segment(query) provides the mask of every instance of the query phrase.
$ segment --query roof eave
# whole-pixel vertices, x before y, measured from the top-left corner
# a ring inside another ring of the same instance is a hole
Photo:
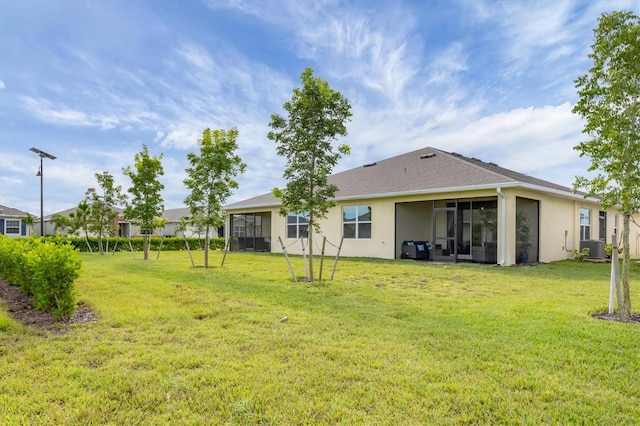
[[[447,193],[471,191],[494,190],[498,188],[520,188],[549,194],[565,198],[576,200],[582,200],[595,203],[600,203],[599,199],[557,189],[518,181],[510,182],[476,185],[472,185],[442,188],[424,189],[408,191],[388,192],[384,193],[344,196],[335,198],[336,201],[345,201],[361,199],[375,199],[424,195],[443,193]],[[224,211],[230,210],[233,211],[238,210],[251,209],[280,207],[281,203],[273,202],[250,205],[242,205],[229,208],[225,206]]]
[[[582,195],[534,184],[516,181],[510,182],[475,185],[460,186],[423,190],[401,191],[397,192],[349,196],[336,198],[337,201],[359,199],[374,199],[396,197],[446,193],[471,191],[492,190],[499,188],[519,188],[542,192],[566,198],[585,200],[596,203],[600,203],[598,199],[593,197],[586,198]]]

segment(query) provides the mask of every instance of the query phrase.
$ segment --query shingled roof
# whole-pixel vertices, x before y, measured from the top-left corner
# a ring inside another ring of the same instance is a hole
[[[26,217],[27,213],[24,212],[20,210],[2,205],[0,205],[0,216],[5,217]]]
[[[179,222],[183,218],[189,218],[191,215],[190,210],[187,206],[182,208],[177,208],[164,210],[161,217],[168,219],[169,222]]]
[[[573,191],[569,188],[546,181],[473,158],[432,148],[428,147],[335,174],[329,177],[329,183],[337,185],[339,189],[335,199],[395,196],[393,195],[456,191],[454,190],[505,186],[529,186],[572,195]],[[270,193],[261,195],[228,205],[226,209],[280,205],[279,201]]]
[[[79,207],[75,207],[69,208],[64,210],[53,213],[49,215],[44,216],[44,222],[52,220],[54,214],[55,214],[63,216],[68,217],[70,213],[75,213]],[[112,207],[112,210],[116,211],[119,215],[123,215],[124,209],[119,207]]]

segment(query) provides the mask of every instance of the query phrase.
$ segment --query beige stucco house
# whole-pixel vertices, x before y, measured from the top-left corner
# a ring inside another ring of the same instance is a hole
[[[612,234],[621,232],[622,218],[613,211],[602,211],[598,200],[574,193],[572,189],[458,154],[429,147],[332,175],[329,181],[339,187],[336,197],[337,204],[321,224],[322,233],[315,241],[327,237],[326,254],[334,254],[342,240],[341,256],[392,258],[410,257],[442,261],[467,261],[508,265],[524,262],[548,262],[572,258],[574,249],[590,247],[592,257],[602,257],[605,242],[610,242]],[[264,250],[281,253],[280,236],[289,253],[301,253],[303,246],[295,241],[307,235],[306,215],[289,214],[286,218],[279,214],[280,202],[269,193],[225,206],[228,214],[225,237],[234,239],[236,250]],[[630,251],[632,255],[639,253],[640,228],[632,223]]]
[[[204,237],[204,231],[188,225],[185,231],[178,231],[178,225],[182,219],[188,220],[190,215],[189,208],[183,207],[181,208],[167,209],[163,211],[161,217],[167,220],[163,228],[154,230],[154,235],[169,237],[176,236],[199,237]],[[122,208],[112,207],[118,214],[116,220],[117,230],[115,236],[129,238],[143,235],[139,227],[124,218],[124,211]],[[77,212],[77,207],[73,207],[44,217],[44,231],[45,235],[53,235],[60,234],[67,237],[69,233],[67,228],[57,229],[54,222],[53,218],[55,214],[67,217],[72,213]],[[222,235],[222,229],[214,229],[210,231],[212,237],[217,237]],[[75,233],[79,235],[84,235],[84,229],[80,229]],[[97,236],[93,233],[89,232],[89,236]],[[39,219],[36,226],[39,231]]]
[[[44,235],[54,235],[59,234],[63,236],[69,236],[69,231],[67,227],[57,228],[54,222],[54,215],[60,215],[69,218],[70,214],[76,212],[78,208],[77,207],[74,207],[53,213],[44,217]],[[128,221],[123,218],[123,209],[118,207],[112,207],[112,209],[118,213],[118,217],[115,219],[115,223],[117,230],[117,234],[113,236],[127,237],[131,236],[133,226]],[[85,230],[81,228],[77,230],[76,235],[84,235]],[[36,227],[39,234],[40,226],[40,221],[36,219]],[[89,236],[97,236],[93,233],[89,232]]]
[[[161,217],[167,221],[163,229],[158,230],[157,232],[164,236],[180,236],[204,238],[205,230],[203,229],[199,229],[189,224],[184,231],[179,230],[179,223],[183,220],[189,221],[191,214],[190,209],[186,207],[170,209],[164,210]],[[223,236],[223,228],[218,229],[210,229],[210,236],[215,238]]]

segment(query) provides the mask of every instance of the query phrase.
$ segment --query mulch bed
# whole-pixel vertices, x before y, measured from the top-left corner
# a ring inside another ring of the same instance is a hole
[[[57,320],[51,313],[41,311],[34,308],[30,298],[21,292],[19,287],[11,285],[4,280],[0,280],[0,297],[6,306],[10,316],[15,320],[27,326],[34,327],[38,329],[50,331],[58,334],[63,333],[68,329],[68,325],[72,323],[81,323],[98,320],[90,308],[90,307],[83,303],[79,303],[70,320],[66,321]]]
[[[606,321],[620,321],[619,315],[617,313],[611,314],[606,313],[603,313],[599,314],[593,315],[593,318]],[[629,320],[626,322],[633,323],[640,323],[640,314],[638,313],[631,313]]]

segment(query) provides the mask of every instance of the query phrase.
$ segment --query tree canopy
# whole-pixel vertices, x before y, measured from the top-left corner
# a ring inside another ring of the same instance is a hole
[[[277,154],[287,159],[283,176],[287,182],[284,189],[274,188],[274,195],[282,201],[281,215],[286,215],[290,212],[307,215],[309,227],[309,251],[310,278],[313,282],[313,233],[320,230],[319,222],[335,204],[334,198],[338,187],[328,183],[328,179],[341,156],[350,153],[350,147],[344,143],[334,148],[333,143],[338,137],[347,135],[346,123],[351,117],[351,107],[347,99],[338,91],[333,90],[326,81],[313,75],[313,70],[307,67],[301,75],[302,88],[294,88],[291,100],[284,103],[283,108],[288,114],[287,118],[273,113],[269,126],[272,130],[268,134],[268,138],[276,143]]]
[[[234,189],[240,187],[235,177],[246,170],[246,165],[236,153],[238,146],[237,142],[238,130],[234,128],[227,131],[219,129],[213,130],[206,128],[203,132],[202,138],[198,140],[199,153],[188,153],[187,158],[191,166],[185,169],[189,177],[182,182],[190,192],[184,201],[190,210],[192,224],[205,228],[205,268],[208,268],[208,259],[210,236],[211,231],[224,225],[225,218],[222,209],[223,205]]]
[[[131,195],[131,200],[126,204],[125,211],[125,217],[130,220],[133,224],[139,226],[143,234],[144,242],[144,259],[147,260],[149,255],[149,235],[153,232],[154,226],[154,219],[159,218],[164,210],[164,200],[160,192],[164,189],[164,185],[160,182],[159,177],[164,175],[164,170],[161,162],[163,155],[162,153],[156,156],[150,156],[147,146],[143,144],[143,150],[135,155],[135,161],[133,167],[128,166],[123,169],[123,173],[131,179],[133,185],[127,190]]]
[[[117,230],[117,225],[116,220],[120,213],[114,207],[123,205],[126,201],[126,195],[122,193],[122,189],[120,185],[115,185],[115,181],[113,177],[108,171],[101,173],[96,173],[95,176],[98,182],[99,189],[89,188],[86,192],[86,200],[89,206],[87,221],[88,231],[92,232],[98,235],[98,245],[100,254],[104,254],[103,240],[103,236],[112,236]]]

